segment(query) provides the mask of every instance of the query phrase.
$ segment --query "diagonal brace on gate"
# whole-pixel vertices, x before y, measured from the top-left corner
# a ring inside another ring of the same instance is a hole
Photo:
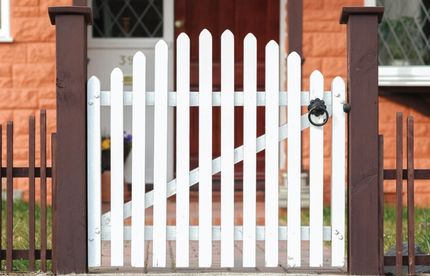
[[[190,180],[189,185],[190,187],[194,185],[199,182],[199,168],[195,168],[190,172],[189,177]],[[167,183],[167,192],[166,196],[167,198],[176,194],[176,178]],[[243,160],[243,145],[242,145],[234,149],[234,163],[236,164]],[[221,168],[221,157],[218,157],[212,160],[212,176],[220,172]],[[288,138],[288,125],[287,123],[279,127],[279,142],[280,142]],[[257,138],[256,143],[256,153],[260,152],[265,149],[265,133]],[[145,208],[153,207],[153,197],[154,199],[153,191],[151,191],[146,193],[145,198]],[[131,217],[131,208],[132,200],[124,204],[124,219]],[[307,113],[301,116],[301,129],[302,131],[310,126],[308,118],[308,114]],[[102,225],[110,225],[110,211],[102,215]],[[330,104],[327,109],[330,116],[332,112]]]

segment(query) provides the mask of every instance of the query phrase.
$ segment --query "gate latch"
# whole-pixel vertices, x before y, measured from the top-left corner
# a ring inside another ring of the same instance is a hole
[[[308,106],[308,119],[311,124],[315,126],[322,126],[326,124],[329,118],[329,115],[324,100],[322,100],[318,98],[311,100],[309,105]],[[314,117],[318,117],[317,118],[321,117],[322,115],[323,117],[322,121],[320,120],[315,121]]]
[[[347,103],[344,103],[343,106],[343,110],[345,113],[349,113],[351,109],[351,104]]]

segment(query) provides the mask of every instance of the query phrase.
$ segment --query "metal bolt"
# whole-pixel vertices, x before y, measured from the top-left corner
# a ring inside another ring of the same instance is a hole
[[[335,230],[335,235],[339,235],[339,231],[337,230]]]
[[[339,237],[339,240],[343,240],[343,236],[341,234]]]
[[[94,241],[94,238],[89,238],[89,241]]]
[[[89,104],[87,105],[93,105],[93,102],[91,101],[87,103]]]
[[[340,93],[338,92],[336,92],[335,95],[335,97],[340,97]]]

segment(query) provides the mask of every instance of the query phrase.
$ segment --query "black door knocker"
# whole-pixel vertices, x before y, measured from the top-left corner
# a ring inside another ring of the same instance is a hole
[[[329,118],[329,115],[324,100],[322,100],[318,98],[311,100],[309,105],[308,106],[308,118],[310,123],[315,126],[322,126],[326,124]],[[313,116],[317,117],[324,116],[324,119],[320,122],[316,122],[312,120]]]

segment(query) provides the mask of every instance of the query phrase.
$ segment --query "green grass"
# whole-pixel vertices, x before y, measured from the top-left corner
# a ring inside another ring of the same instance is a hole
[[[420,208],[415,208],[415,239],[416,243],[425,254],[430,254],[430,209]],[[394,206],[385,206],[384,215],[384,252],[395,247],[396,237],[396,210]],[[403,207],[403,240],[406,241],[407,239],[407,209]]]
[[[430,209],[426,208],[415,208],[415,242],[425,254],[430,254]],[[394,206],[384,206],[384,252],[385,252],[395,247],[396,231],[396,210]],[[407,242],[407,209],[403,208],[403,240]],[[301,225],[309,225],[309,209],[302,209],[301,214]],[[323,211],[323,215],[324,225],[329,226],[331,222],[330,215],[330,208],[325,207]],[[282,220],[286,222],[287,218],[283,216]],[[329,245],[329,242],[325,243]]]
[[[21,201],[14,201],[13,232],[13,249],[29,249],[29,227],[28,223],[29,219],[28,211],[29,204]],[[1,235],[2,239],[1,243],[2,249],[6,249],[6,202],[2,200],[2,230]],[[35,213],[36,229],[36,249],[40,249],[40,206],[36,203]],[[51,217],[52,211],[51,207],[47,207],[47,218],[48,226],[47,230],[48,238],[47,245],[48,243],[48,249],[52,248],[52,235],[51,228],[52,222]],[[28,271],[28,260],[13,260],[13,271],[25,272]],[[6,270],[6,261],[1,261],[1,270]],[[36,271],[40,270],[40,261],[36,261]],[[47,267],[49,271],[51,268],[51,261],[47,260]]]
[[[14,201],[14,221],[13,225],[14,239],[14,249],[28,249],[29,245],[28,233],[29,229],[28,224],[28,204],[21,201]],[[430,254],[430,209],[416,208],[415,213],[416,243],[426,254]],[[395,227],[396,221],[395,208],[392,206],[385,206],[384,215],[384,250],[387,251],[395,246]],[[6,249],[6,204],[3,200],[2,205],[2,248]],[[40,248],[40,207],[36,204],[36,248]],[[28,260],[15,260],[13,264],[14,271],[24,272],[28,271]],[[52,238],[51,227],[52,223],[51,218],[52,209],[48,206],[48,248],[51,248],[51,242]],[[403,209],[403,240],[407,241],[407,208]],[[301,220],[302,218],[302,225],[309,225],[309,209],[302,209]],[[330,208],[324,208],[324,225],[330,225]],[[5,261],[1,261],[1,269],[5,271]],[[37,271],[40,267],[40,262],[36,261],[36,267]],[[49,270],[52,262],[47,261]],[[280,218],[285,221],[286,217]]]

